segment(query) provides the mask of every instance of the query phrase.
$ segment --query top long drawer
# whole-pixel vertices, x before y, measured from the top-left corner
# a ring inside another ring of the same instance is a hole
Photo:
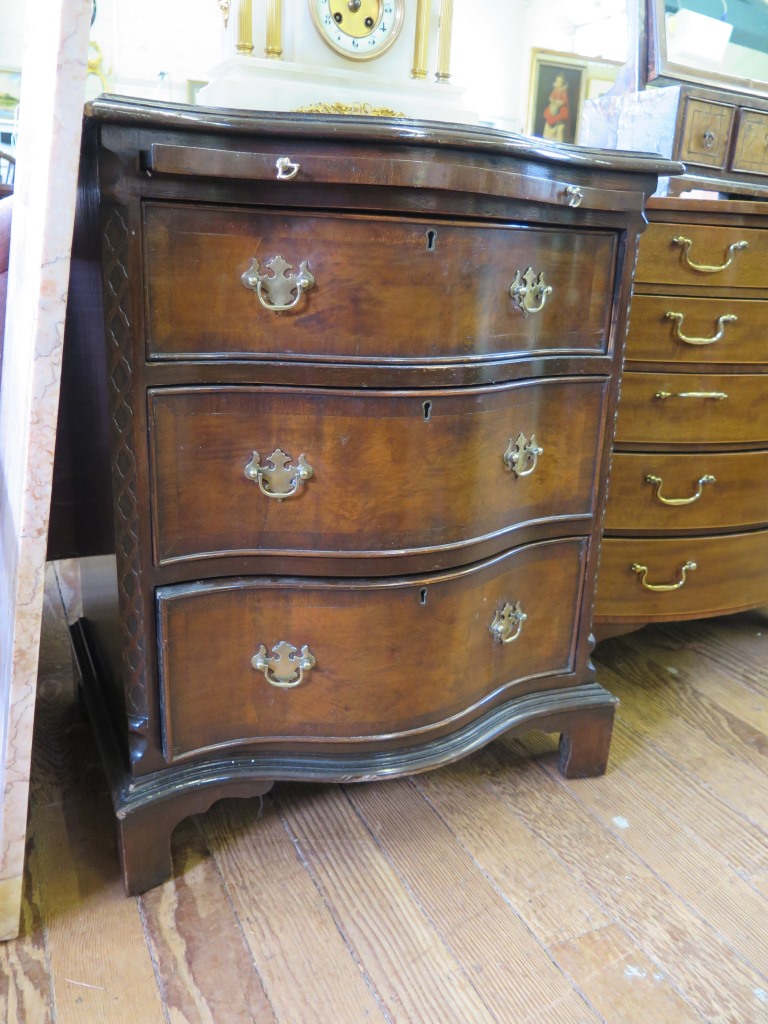
[[[663,285],[691,285],[710,288],[768,288],[768,231],[757,229],[747,229],[737,226],[722,226],[676,223],[652,223],[641,240],[635,276],[635,283],[655,283]]]
[[[288,359],[362,363],[461,362],[533,352],[605,353],[608,349],[616,254],[616,235],[608,231],[578,231],[421,220],[147,203],[144,210],[148,355],[149,359],[228,358]]]

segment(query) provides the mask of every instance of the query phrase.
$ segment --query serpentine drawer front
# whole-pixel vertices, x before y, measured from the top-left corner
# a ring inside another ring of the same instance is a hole
[[[400,746],[416,743],[478,717],[533,677],[571,671],[586,542],[578,539],[534,544],[474,567],[432,577],[359,582],[276,580],[253,578],[161,588],[158,592],[160,671],[166,756],[170,762],[212,748],[257,743],[274,748],[291,741],[311,745],[355,741]],[[222,679],[216,701],[211,701],[211,679]],[[304,672],[299,663],[305,647],[312,663]],[[254,667],[253,658],[263,646],[264,668]]]
[[[723,614],[758,606],[768,601],[768,573],[765,562],[768,532],[768,232],[765,203],[654,198],[649,205],[650,229],[641,241],[620,402],[594,618],[598,640],[650,622]]]
[[[148,350],[151,359],[196,356],[311,358],[369,361],[475,359],[508,351],[548,349],[605,352],[608,344],[608,316],[613,292],[616,236],[605,232],[568,232],[513,226],[262,211],[148,204],[143,212],[149,293]]]
[[[539,728],[561,735],[560,769],[569,776],[598,775],[606,769],[615,701],[594,679],[590,621],[634,258],[646,198],[677,165],[661,158],[578,149],[491,130],[397,120],[233,112],[100,98],[87,109],[68,336],[65,351],[83,388],[64,392],[62,446],[71,427],[74,474],[65,492],[67,511],[88,521],[97,558],[82,560],[84,618],[73,631],[83,690],[110,776],[126,888],[139,893],[170,875],[169,837],[176,822],[226,796],[263,794],[276,780],[360,781],[426,770],[466,755],[504,732]],[[100,492],[74,497],[82,464],[92,467]],[[105,307],[93,309],[100,276]]]
[[[149,392],[156,559],[160,563],[181,558],[212,557],[218,554],[303,551],[320,555],[390,552],[469,545],[475,540],[503,534],[530,523],[556,519],[590,520],[595,502],[595,476],[604,418],[605,380],[551,379],[474,389],[404,392],[231,388],[154,389]]]

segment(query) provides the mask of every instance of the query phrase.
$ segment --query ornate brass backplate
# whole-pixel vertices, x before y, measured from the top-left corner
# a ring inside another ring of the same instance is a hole
[[[514,441],[510,438],[509,444],[503,456],[504,465],[518,477],[528,476],[535,470],[539,456],[545,451],[538,445],[534,433],[529,440],[522,431]]]
[[[507,602],[501,610],[497,611],[489,627],[489,632],[494,639],[506,644],[513,642],[519,637],[523,624],[527,619],[527,615],[522,609],[519,601],[513,605]]]
[[[263,673],[270,684],[279,688],[292,688],[298,686],[303,680],[305,673],[310,671],[316,665],[316,660],[306,644],[302,647],[300,652],[292,645],[285,641],[281,641],[272,648],[272,654],[268,657],[265,645],[260,645],[258,652],[250,661],[254,669]]]
[[[244,286],[256,292],[260,305],[271,311],[282,312],[294,308],[300,300],[304,292],[314,286],[316,280],[309,270],[309,261],[302,261],[297,273],[286,273],[294,268],[280,254],[265,261],[265,272],[262,274],[258,259],[252,259],[249,267],[240,277]]]
[[[278,448],[268,458],[265,466],[260,465],[260,454],[256,451],[252,451],[252,460],[243,468],[246,478],[257,483],[262,493],[267,497],[281,500],[296,494],[304,482],[312,477],[314,472],[303,453],[298,457],[295,464],[292,463],[292,457]]]
[[[544,307],[548,297],[552,293],[553,287],[545,283],[543,270],[537,276],[532,267],[528,267],[523,274],[517,270],[509,291],[516,306],[522,313],[524,317],[541,312]]]

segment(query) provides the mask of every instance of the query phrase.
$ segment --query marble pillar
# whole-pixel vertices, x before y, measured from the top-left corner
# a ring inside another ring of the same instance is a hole
[[[91,0],[47,0],[44,9],[30,4],[22,69],[20,124],[8,283],[7,315],[0,386],[0,794],[0,940],[18,935],[25,844],[31,744],[38,660],[53,459],[58,406],[62,346],[74,212],[91,9]]]

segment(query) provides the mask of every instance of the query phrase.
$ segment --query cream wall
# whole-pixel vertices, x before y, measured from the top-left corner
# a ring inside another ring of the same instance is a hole
[[[454,0],[454,31],[452,57],[453,82],[467,90],[467,105],[478,112],[481,120],[512,130],[525,130],[531,49],[542,48],[622,60],[626,57],[627,19],[625,0],[504,0]],[[90,37],[101,45],[112,91],[178,101],[187,99],[187,80],[204,80],[221,58],[222,34],[220,14],[215,0],[98,0],[98,14]],[[25,9],[30,0],[0,4],[0,67],[20,66]],[[284,36],[286,51],[294,45],[297,11],[304,19],[307,0],[284,0]],[[254,0],[254,36],[258,38],[265,0]],[[101,90],[94,78],[89,81],[89,96]],[[369,70],[386,70],[383,60],[370,65]],[[313,53],[324,54],[326,49],[318,41]],[[440,0],[433,0],[433,9],[438,10]],[[406,0],[411,9],[416,0]],[[43,12],[45,0],[38,0]]]

